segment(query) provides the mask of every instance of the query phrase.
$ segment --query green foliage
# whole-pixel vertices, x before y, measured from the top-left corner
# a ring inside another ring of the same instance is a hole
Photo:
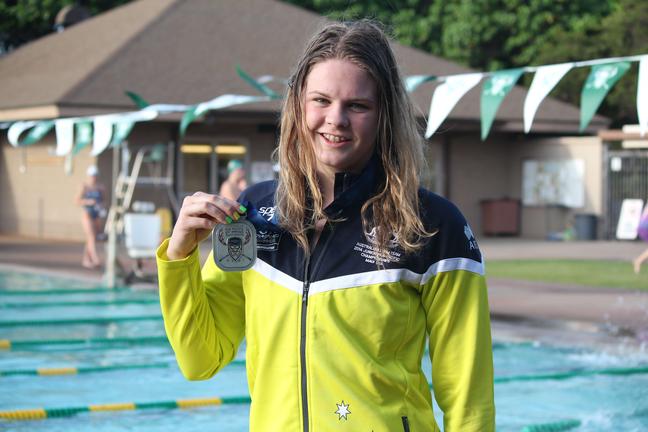
[[[538,54],[537,63],[554,63],[568,61],[644,54],[648,54],[648,2],[637,2],[633,0],[619,0],[612,13],[598,22],[590,22],[572,31],[565,31],[561,29],[553,29],[547,36],[547,41]],[[616,85],[606,97],[598,112],[612,119],[612,127],[618,127],[622,125],[637,122],[636,99],[638,63],[634,63],[631,69]],[[561,82],[553,95],[575,104],[579,103],[582,86],[590,68],[580,68],[569,73]]]
[[[533,64],[541,48],[546,45],[549,31],[553,29],[562,29],[569,32],[593,25],[611,13],[617,0],[356,0],[287,0],[293,3],[337,19],[349,19],[361,17],[373,17],[390,26],[396,39],[400,42],[481,70],[491,70]]]
[[[79,3],[72,0],[7,0],[0,3],[0,54],[12,50],[25,43],[54,31],[54,22],[57,14],[65,6],[76,3],[82,4],[94,15],[130,1],[131,0],[87,0]]]
[[[285,0],[337,19],[349,19],[363,17],[373,17],[387,24],[395,38],[402,43],[482,71],[648,53],[648,2],[633,0]],[[605,99],[598,112],[612,119],[612,127],[637,122],[636,107],[637,62]],[[577,68],[567,74],[551,95],[579,106],[582,87],[590,68]],[[529,85],[533,76],[526,73],[521,83]],[[419,71],[424,74],[435,71]]]

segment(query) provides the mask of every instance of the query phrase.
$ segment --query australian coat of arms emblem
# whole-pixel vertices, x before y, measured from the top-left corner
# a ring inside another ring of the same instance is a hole
[[[244,218],[230,224],[218,224],[212,233],[213,257],[216,265],[224,271],[241,271],[246,270],[253,266],[257,256],[256,237],[256,231],[253,225]]]

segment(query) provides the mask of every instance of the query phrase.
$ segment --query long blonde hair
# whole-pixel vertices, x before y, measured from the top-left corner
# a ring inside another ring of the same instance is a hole
[[[366,234],[375,226],[375,242],[379,250],[385,252],[390,240],[395,240],[404,252],[410,253],[419,249],[426,238],[432,236],[426,230],[419,216],[419,176],[424,160],[422,139],[417,128],[413,107],[405,88],[387,37],[377,23],[366,20],[351,22],[333,23],[326,26],[310,40],[291,77],[281,113],[281,134],[277,151],[280,166],[279,181],[276,198],[280,225],[290,233],[304,250],[309,253],[307,231],[315,226],[316,221],[326,218],[316,172],[317,161],[305,119],[303,93],[308,75],[314,65],[325,60],[340,59],[352,62],[370,75],[376,83],[378,99],[378,126],[375,151],[381,163],[385,178],[375,194],[365,202],[361,209],[363,228]]]

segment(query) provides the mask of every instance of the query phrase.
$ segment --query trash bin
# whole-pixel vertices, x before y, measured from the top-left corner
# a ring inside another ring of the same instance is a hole
[[[520,227],[520,201],[516,199],[503,198],[501,199],[489,199],[481,201],[482,232],[486,235],[492,236],[499,235],[511,235],[515,236],[519,235]]]
[[[574,222],[574,228],[577,240],[595,240],[597,237],[597,216],[594,214],[587,214],[576,214]]]

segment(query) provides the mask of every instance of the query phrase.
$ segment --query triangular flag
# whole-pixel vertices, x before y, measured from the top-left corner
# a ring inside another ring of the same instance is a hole
[[[448,115],[462,96],[479,83],[483,75],[482,73],[474,73],[472,74],[465,74],[453,76],[449,76],[443,83],[436,88],[432,99],[428,119],[427,129],[425,135],[426,138],[431,137]]]
[[[20,121],[12,124],[9,128],[7,135],[9,143],[16,148],[21,144],[19,139],[21,134],[25,131],[35,126],[38,123],[34,121]]]
[[[94,118],[93,135],[93,142],[91,156],[96,156],[103,152],[110,144],[113,130],[113,123],[108,116],[103,116]]]
[[[82,149],[89,145],[92,140],[92,123],[89,121],[80,121],[75,124],[75,128],[76,142],[71,154],[75,155],[78,154]]]
[[[145,108],[151,104],[148,102],[139,95],[135,93],[130,91],[126,91],[125,94],[134,102],[137,107],[141,109]]]
[[[565,63],[538,67],[524,103],[524,129],[526,134],[530,131],[534,117],[541,102],[545,98],[568,71],[573,67],[573,63]]]
[[[28,134],[25,138],[20,144],[24,146],[32,144],[42,139],[54,126],[54,120],[48,120],[39,122],[30,130]]]
[[[487,137],[500,105],[504,99],[517,82],[522,74],[524,69],[512,69],[500,71],[493,73],[489,79],[484,83],[481,98],[481,138],[483,141]]]
[[[617,62],[615,63],[601,64],[593,66],[591,71],[583,87],[581,94],[581,105],[580,128],[581,133],[585,129],[598,109],[603,100],[607,94],[616,83],[627,71],[630,67],[630,62]]]
[[[57,139],[57,146],[55,152],[56,156],[64,156],[70,153],[72,149],[74,142],[74,121],[70,119],[60,119],[55,122],[55,127]]]
[[[417,89],[421,85],[426,82],[432,81],[436,80],[436,76],[432,75],[412,75],[414,76],[409,76],[405,78],[405,88],[408,93],[410,93]]]
[[[637,108],[640,131],[641,136],[644,136],[648,130],[648,55],[641,57],[639,67],[637,97]]]
[[[209,110],[215,110],[241,104],[249,103],[270,101],[274,99],[272,96],[261,96],[239,95],[225,94],[206,102],[201,103],[192,107],[186,111],[181,121],[180,128],[180,136],[183,137],[189,124]]]
[[[133,121],[122,120],[118,121],[114,124],[114,131],[113,138],[110,145],[114,147],[118,146],[127,138],[135,124]]]
[[[281,96],[267,86],[261,83],[253,78],[244,71],[237,64],[236,69],[239,76],[250,85],[258,91],[265,95],[274,99],[281,99]]]

